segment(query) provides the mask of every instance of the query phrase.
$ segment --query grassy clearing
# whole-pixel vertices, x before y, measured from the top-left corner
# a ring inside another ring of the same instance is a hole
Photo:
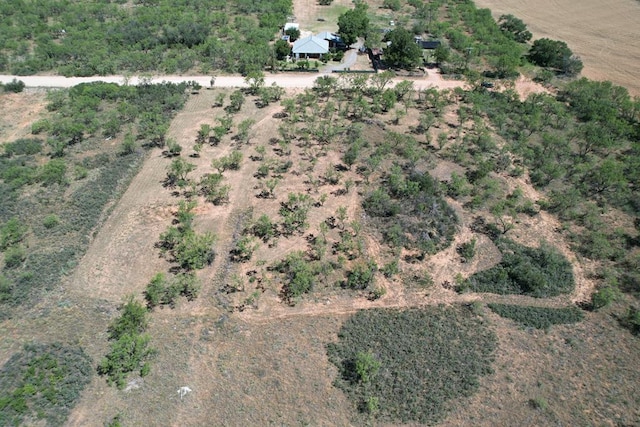
[[[491,364],[496,343],[495,335],[469,308],[457,307],[433,307],[403,311],[395,310],[365,310],[359,312],[346,321],[339,333],[339,341],[328,346],[329,359],[339,368],[341,377],[336,380],[336,385],[346,393],[359,408],[360,416],[372,416],[385,421],[434,423],[443,419],[455,401],[470,395],[477,389],[480,377],[492,372]]]
[[[459,291],[486,292],[490,293],[527,295],[539,298],[551,297],[572,292],[575,284],[571,263],[559,252],[551,246],[543,245],[539,248],[527,247],[508,240],[504,239],[497,243],[503,254],[503,259],[497,266],[474,274],[460,286]]]
[[[510,319],[525,327],[533,327],[537,329],[549,329],[552,325],[576,323],[582,321],[584,315],[583,311],[574,306],[559,308],[525,306],[505,304],[490,303],[488,306],[493,312],[504,318]]]
[[[29,344],[20,352],[12,356],[4,365],[0,371],[0,425],[34,425],[43,421],[48,425],[53,426],[63,425],[70,410],[77,401],[82,390],[89,381],[92,373],[90,358],[79,348],[66,346],[59,344]]]

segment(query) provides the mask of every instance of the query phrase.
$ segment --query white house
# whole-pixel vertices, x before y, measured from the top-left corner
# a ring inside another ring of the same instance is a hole
[[[303,58],[318,58],[322,55],[329,53],[329,41],[312,35],[298,40],[293,45],[292,52],[296,59]]]

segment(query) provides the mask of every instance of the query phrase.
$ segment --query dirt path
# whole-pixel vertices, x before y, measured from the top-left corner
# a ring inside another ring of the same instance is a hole
[[[128,78],[117,76],[72,77],[54,76],[20,76],[19,79],[23,81],[27,87],[69,88],[79,84],[100,81],[110,83],[138,85],[141,81],[154,83],[169,82],[178,83],[182,82],[195,81],[204,87],[209,87],[211,76],[177,76],[173,75],[161,76],[155,76],[149,79],[145,77],[134,77]],[[295,73],[268,74],[265,79],[265,84],[270,85],[274,83],[284,88],[311,88],[317,78],[323,75],[330,75],[330,73],[307,74],[303,75]],[[444,89],[460,87],[464,87],[466,82],[457,80],[444,80],[438,72],[431,72],[425,77],[405,79],[413,81],[415,89],[421,89],[433,87]],[[236,87],[248,87],[242,76],[218,76],[215,81],[215,87],[231,88]],[[6,83],[11,81],[16,76],[0,75],[0,82]],[[393,81],[397,82],[404,80],[398,78]]]

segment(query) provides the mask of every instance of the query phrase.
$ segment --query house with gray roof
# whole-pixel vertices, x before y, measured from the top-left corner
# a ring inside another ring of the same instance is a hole
[[[323,55],[329,53],[329,41],[312,35],[298,40],[293,45],[292,52],[296,59],[305,58],[319,58]]]

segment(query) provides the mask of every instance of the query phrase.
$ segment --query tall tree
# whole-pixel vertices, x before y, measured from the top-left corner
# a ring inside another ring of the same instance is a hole
[[[387,34],[386,39],[390,43],[384,52],[384,60],[387,65],[398,68],[409,69],[416,67],[421,63],[422,57],[422,50],[414,40],[413,34],[407,30],[401,27],[393,30]]]
[[[530,50],[528,57],[530,61],[536,65],[543,67],[553,68],[572,75],[578,74],[582,69],[582,63],[580,59],[574,55],[565,42],[553,40],[546,38],[535,40]]]
[[[358,37],[364,37],[368,31],[369,25],[369,19],[367,15],[367,10],[368,6],[362,2],[357,2],[354,9],[349,10],[339,16],[338,20],[339,34],[343,41],[348,45],[350,45],[356,42]]]
[[[499,27],[502,32],[508,35],[516,41],[520,43],[526,43],[532,38],[532,34],[528,31],[526,26],[523,21],[513,15],[509,14],[510,15],[501,15],[498,21]]]

